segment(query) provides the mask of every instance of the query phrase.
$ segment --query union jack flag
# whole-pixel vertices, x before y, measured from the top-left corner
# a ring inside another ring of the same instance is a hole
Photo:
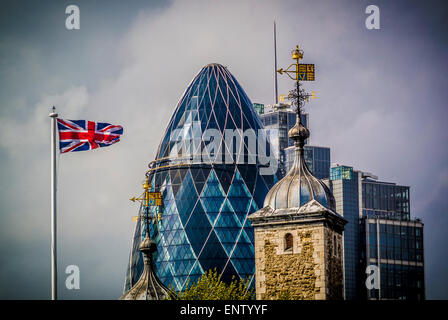
[[[60,152],[62,153],[91,150],[96,148],[109,146],[120,141],[120,137],[123,133],[123,128],[119,125],[112,125],[108,123],[103,123],[84,120],[65,120],[57,118],[58,125]]]

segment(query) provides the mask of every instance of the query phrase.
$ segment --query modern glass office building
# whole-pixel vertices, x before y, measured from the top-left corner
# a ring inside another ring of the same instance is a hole
[[[367,176],[362,181],[362,217],[360,222],[361,244],[361,270],[365,270],[368,265],[376,265],[379,271],[380,285],[379,289],[366,290],[366,287],[361,287],[360,295],[370,299],[384,299],[421,300],[425,299],[424,265],[423,246],[423,223],[418,219],[411,219],[410,212],[410,196],[409,187],[378,181]]]
[[[362,243],[361,257],[361,269],[365,270],[368,265],[374,265],[378,268],[379,288],[368,289],[364,286],[360,292],[360,296],[372,300],[382,299],[407,300],[425,300],[424,266],[423,247],[423,224],[419,219],[409,220],[387,219],[362,217],[360,226]]]
[[[340,166],[331,168],[330,179],[330,184],[336,203],[336,211],[344,217],[349,222],[345,225],[343,246],[344,252],[344,281],[345,299],[350,300],[357,299],[358,292],[359,270],[360,235],[359,228],[360,197],[359,188],[361,173],[354,171],[352,167]]]
[[[370,217],[389,218],[403,220],[410,220],[409,186],[400,186],[393,183],[381,182],[367,178],[363,180],[362,190],[363,198],[363,216]]]
[[[163,201],[162,221],[157,224],[153,231],[157,243],[158,251],[154,257],[156,273],[164,284],[178,290],[184,288],[188,279],[193,283],[207,270],[216,268],[225,280],[230,280],[232,276],[254,279],[254,241],[253,230],[246,216],[262,207],[265,196],[277,179],[275,174],[260,174],[265,165],[259,161],[259,148],[254,156],[247,137],[238,134],[230,141],[225,139],[226,130],[246,132],[252,130],[264,142],[267,156],[270,152],[270,146],[259,129],[263,128],[251,102],[240,85],[226,67],[218,64],[210,64],[203,68],[193,79],[180,100],[168,125],[158,149],[155,161],[150,163],[149,176],[153,190],[161,192]],[[124,289],[126,292],[137,281],[142,271],[143,263],[138,247],[142,234],[141,222],[138,221],[135,229]],[[230,154],[233,160],[229,162],[223,160],[224,154]]]
[[[418,219],[411,219],[410,214],[409,187],[379,181],[373,174],[355,171],[352,167],[337,165],[331,168],[330,179],[326,181],[332,189],[336,203],[336,211],[349,221],[345,227],[344,238],[345,299],[412,299],[421,300],[425,298],[423,247],[423,223]],[[370,264],[378,267],[380,282],[380,289],[367,289],[365,282],[367,277],[366,269]]]

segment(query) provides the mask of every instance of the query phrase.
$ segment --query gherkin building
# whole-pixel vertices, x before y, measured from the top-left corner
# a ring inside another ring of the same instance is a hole
[[[216,269],[225,281],[229,281],[232,277],[248,279],[254,284],[254,233],[247,216],[261,208],[266,194],[278,179],[275,174],[262,173],[261,168],[266,165],[257,158],[261,149],[252,149],[246,132],[254,132],[259,141],[265,140],[263,153],[270,154],[268,138],[262,137],[263,127],[250,100],[240,85],[227,68],[219,64],[209,64],[200,70],[189,85],[180,100],[167,126],[158,149],[155,160],[150,163],[148,173],[153,191],[161,191],[163,207],[150,210],[161,210],[163,218],[152,227],[158,250],[154,256],[156,274],[163,283],[178,291],[184,289],[187,283],[193,283],[206,271]],[[136,224],[125,280],[124,292],[128,291],[138,280],[143,270],[143,261],[138,247],[144,233],[143,222],[139,220]],[[234,136],[231,141],[226,137],[227,132],[233,132]],[[230,154],[230,160],[225,158],[224,154]]]

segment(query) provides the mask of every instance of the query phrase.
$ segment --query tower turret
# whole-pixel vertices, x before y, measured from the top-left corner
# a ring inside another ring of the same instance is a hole
[[[171,297],[175,297],[175,294],[164,285],[155,274],[153,260],[153,255],[157,250],[157,245],[150,235],[150,223],[157,222],[160,218],[150,212],[150,207],[151,203],[150,198],[150,187],[148,176],[143,185],[144,192],[142,197],[138,199],[134,198],[131,198],[132,201],[141,200],[142,204],[143,214],[139,217],[144,221],[145,229],[145,238],[140,242],[139,249],[143,256],[144,264],[144,269],[139,279],[132,288],[121,297],[120,300],[162,300]]]
[[[265,199],[263,208],[249,216],[255,231],[255,239],[256,293],[257,299],[282,299],[286,298],[311,300],[320,299],[343,299],[343,271],[342,234],[346,220],[335,212],[335,200],[329,188],[312,174],[308,168],[304,159],[304,142],[310,135],[309,130],[302,125],[300,117],[304,103],[309,97],[301,87],[300,80],[309,78],[299,72],[302,68],[299,62],[303,57],[303,51],[297,46],[291,57],[297,61],[285,70],[279,68],[280,75],[284,72],[296,82],[296,87],[289,95],[297,108],[297,118],[295,126],[289,131],[289,137],[294,140],[295,150],[294,164],[286,176],[277,183],[268,193]]]

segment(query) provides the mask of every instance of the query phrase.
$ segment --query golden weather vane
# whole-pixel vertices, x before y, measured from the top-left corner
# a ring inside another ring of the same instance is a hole
[[[303,59],[304,51],[300,50],[298,44],[295,49],[291,53],[292,59],[296,60],[296,62],[292,64],[286,69],[281,68],[276,71],[281,74],[286,73],[292,80],[297,81],[315,81],[315,68],[314,64],[302,64],[298,62]]]
[[[150,212],[149,207],[158,207],[162,206],[162,199],[161,192],[150,192],[151,186],[149,182],[149,178],[147,175],[143,185],[143,190],[144,190],[143,194],[138,197],[133,197],[129,199],[133,202],[138,201],[141,203],[143,209],[142,212],[144,214],[140,214],[140,217],[148,222],[151,221],[155,223],[162,220],[161,213],[158,209],[157,212]],[[134,215],[133,220],[137,221],[139,217]]]
[[[298,45],[296,45],[296,48],[292,50],[291,55],[292,59],[296,61],[285,69],[281,68],[276,71],[281,75],[285,73],[288,77],[296,82],[296,92],[290,92],[289,99],[296,100],[296,102],[299,114],[304,102],[309,100],[310,96],[312,99],[316,98],[315,90],[310,94],[307,93],[299,87],[301,86],[300,81],[315,81],[315,64],[301,64],[299,61],[303,59],[304,51],[300,49]]]
[[[292,80],[299,81],[300,77],[299,76],[299,61],[304,58],[303,57],[303,53],[304,54],[303,50],[300,50],[298,44],[296,47],[291,53],[293,59],[296,60],[296,63],[291,64],[287,69],[283,70],[283,68],[278,69],[277,72],[281,74],[286,73]],[[294,68],[294,69],[291,68],[295,67]]]

